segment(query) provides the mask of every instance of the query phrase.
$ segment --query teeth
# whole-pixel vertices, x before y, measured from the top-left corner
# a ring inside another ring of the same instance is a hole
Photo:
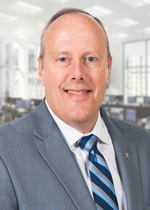
[[[69,91],[69,90],[66,92],[73,94],[78,94],[87,93],[89,91],[84,90],[86,91],[75,92],[77,91]]]

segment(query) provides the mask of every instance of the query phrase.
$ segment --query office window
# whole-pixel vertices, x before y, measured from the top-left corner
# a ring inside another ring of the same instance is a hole
[[[38,76],[38,70],[37,61],[39,49],[39,44],[22,44],[19,42],[10,40],[0,39],[0,93],[1,97],[5,97],[9,96],[15,98],[13,97],[32,98],[36,98],[40,99],[44,97],[44,89],[41,85]]]
[[[126,99],[126,102],[128,97],[141,96],[150,96],[150,41],[148,40],[144,40],[142,41],[132,42],[124,44],[124,89],[125,101]]]
[[[147,79],[148,77],[147,86],[147,92],[149,97],[150,95],[150,39],[148,42],[148,53],[147,60],[148,66]]]

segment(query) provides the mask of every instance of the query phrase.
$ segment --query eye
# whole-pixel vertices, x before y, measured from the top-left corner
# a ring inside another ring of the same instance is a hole
[[[62,57],[58,59],[62,62],[64,62],[68,59],[66,57]]]
[[[95,61],[95,58],[93,57],[89,57],[87,58],[89,62],[91,62]]]

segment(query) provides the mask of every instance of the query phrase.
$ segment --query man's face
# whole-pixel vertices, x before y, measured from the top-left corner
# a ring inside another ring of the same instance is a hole
[[[44,52],[43,65],[39,58],[39,75],[42,85],[45,86],[45,93],[48,104],[52,110],[61,120],[84,133],[90,131],[94,126],[98,116],[99,108],[102,102],[104,95],[106,86],[108,82],[111,69],[111,58],[108,69],[107,48],[107,43],[105,34],[100,25],[92,18],[84,14],[79,13],[77,14],[67,14],[60,17],[49,26],[44,37],[43,43],[44,45]]]

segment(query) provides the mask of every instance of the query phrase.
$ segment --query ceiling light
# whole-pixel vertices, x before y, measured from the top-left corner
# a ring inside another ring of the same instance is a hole
[[[148,4],[150,4],[150,0],[129,0],[131,1],[124,0],[120,0],[127,4],[133,7],[137,7],[142,6]]]
[[[37,23],[32,26],[32,30],[37,30],[41,32],[43,29],[44,31],[45,25],[45,24],[38,22],[40,23]]]
[[[61,4],[66,3],[72,0],[50,0],[48,1],[54,2],[59,4],[60,3]]]
[[[16,36],[22,39],[27,38],[33,34],[32,32],[24,30],[19,30],[15,32],[14,32]]]
[[[59,4],[60,2],[61,4],[64,3],[71,1],[69,0],[60,0]]]
[[[95,16],[99,16],[100,17],[111,14],[114,12],[106,8],[99,6],[96,5],[85,9],[86,11]]]
[[[14,4],[10,6],[10,10],[11,9],[24,13],[29,14],[36,14],[34,13],[39,12],[43,10],[43,9],[37,6],[29,4],[25,2],[21,1],[20,1],[18,2],[17,2]]]
[[[138,24],[138,22],[132,19],[126,18],[123,19],[116,22],[118,23],[118,24],[125,27],[136,25]]]
[[[40,28],[44,28],[45,24],[44,23],[40,23],[40,22],[35,25]]]
[[[117,38],[121,39],[128,38],[128,35],[124,33],[118,33],[110,35],[113,37],[111,38]]]
[[[122,33],[118,33],[116,34],[117,38],[127,38],[129,36],[126,34]]]
[[[150,34],[150,27],[148,27],[144,29],[144,33],[146,34]]]
[[[12,16],[7,15],[0,13],[0,22],[9,23],[13,22],[13,21],[17,20],[17,18]]]

